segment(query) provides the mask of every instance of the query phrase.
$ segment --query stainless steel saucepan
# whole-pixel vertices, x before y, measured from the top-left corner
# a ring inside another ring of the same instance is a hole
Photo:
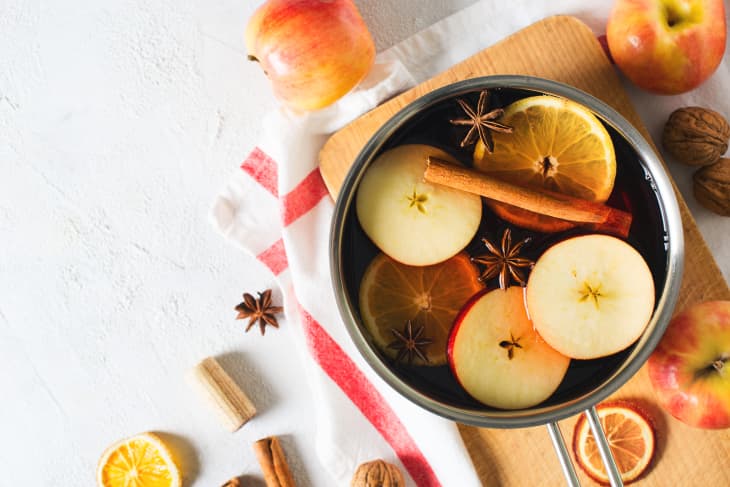
[[[356,346],[367,362],[391,387],[416,404],[434,413],[457,422],[488,428],[520,428],[546,424],[569,486],[580,485],[558,426],[558,421],[580,413],[585,413],[595,438],[612,486],[623,485],[594,406],[617,390],[638,371],[658,343],[672,315],[680,287],[684,248],[681,218],[672,185],[661,162],[649,144],[631,124],[608,105],[576,88],[552,81],[525,76],[505,75],[469,79],[440,88],[411,103],[386,122],[370,139],[357,157],[344,182],[337,201],[332,225],[330,247],[332,280],[341,315]],[[648,254],[655,281],[656,297],[654,313],[644,333],[632,347],[590,368],[591,374],[567,388],[561,387],[550,399],[536,406],[518,410],[501,410],[481,405],[445,388],[437,387],[397,368],[375,348],[359,314],[357,292],[363,269],[374,252],[372,245],[359,227],[354,208],[355,197],[360,180],[370,164],[384,150],[400,143],[409,126],[424,122],[428,114],[461,96],[467,96],[484,89],[502,91],[515,97],[545,94],[570,99],[588,108],[603,122],[611,134],[616,149],[618,172],[622,172],[634,191],[635,216],[629,241]],[[634,233],[643,237],[632,240]]]

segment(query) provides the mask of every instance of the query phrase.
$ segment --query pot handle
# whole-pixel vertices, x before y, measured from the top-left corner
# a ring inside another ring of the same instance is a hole
[[[623,487],[623,482],[619,471],[614,459],[595,407],[592,407],[584,411],[595,440],[603,463],[607,473],[611,487]]]
[[[598,448],[603,464],[606,469],[611,487],[623,487],[623,483],[598,416],[594,406],[584,411]],[[565,444],[557,422],[552,422],[547,424],[548,429],[563,472],[566,480],[566,484],[570,487],[580,487],[580,485],[571,459]]]
[[[580,487],[580,485],[573,465],[557,422],[552,422],[547,424],[547,426],[551,439],[559,460],[562,470],[566,480],[566,484],[570,487]]]

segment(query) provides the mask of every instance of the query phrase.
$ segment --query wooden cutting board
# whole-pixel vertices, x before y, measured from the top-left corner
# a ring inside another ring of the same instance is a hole
[[[524,29],[367,113],[332,136],[320,152],[320,168],[327,187],[335,199],[347,172],[364,144],[385,121],[410,102],[439,87],[464,79],[493,74],[520,74],[537,76],[567,83],[585,91],[613,106],[651,142],[651,138],[624,91],[614,69],[590,29],[574,17],[558,16],[545,19]],[[640,401],[656,421],[658,445],[654,464],[647,476],[633,484],[639,486],[730,486],[730,430],[712,431],[689,428],[658,408],[644,367],[615,394],[614,398],[631,398]],[[460,430],[483,484],[491,486],[564,486],[562,474],[547,432],[543,427],[514,430],[494,430],[460,425]],[[686,242],[685,269],[677,310],[698,302],[714,299],[730,299],[730,292],[681,195],[677,192]],[[560,423],[566,442],[571,443],[575,417]],[[581,485],[597,485],[578,469]],[[459,478],[447,484],[459,486]]]

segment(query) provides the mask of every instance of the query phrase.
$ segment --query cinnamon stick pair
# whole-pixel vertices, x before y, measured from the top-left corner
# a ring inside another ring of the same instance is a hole
[[[295,483],[282,449],[278,439],[275,435],[258,440],[253,444],[253,448],[264,475],[264,479],[267,487],[296,487]]]
[[[434,157],[429,157],[424,175],[426,181],[476,194],[540,214],[584,225],[596,230],[602,230],[626,238],[630,229],[632,218],[631,214],[602,204],[546,190],[536,191],[499,180],[477,171],[458,166]]]

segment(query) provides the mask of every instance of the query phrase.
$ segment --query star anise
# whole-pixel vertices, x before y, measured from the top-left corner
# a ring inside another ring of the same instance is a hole
[[[459,145],[465,147],[474,143],[478,137],[486,147],[489,153],[493,152],[494,148],[494,143],[490,130],[505,133],[511,133],[513,128],[495,121],[504,114],[504,110],[500,108],[487,112],[489,93],[487,89],[480,92],[476,111],[460,98],[456,100],[468,117],[463,119],[453,119],[449,122],[455,125],[464,125],[471,126],[469,130]]]
[[[501,242],[501,248],[499,248],[487,239],[482,237],[482,241],[489,252],[483,255],[471,258],[472,261],[486,266],[480,277],[481,282],[499,276],[499,286],[503,289],[507,289],[510,277],[523,287],[527,284],[522,269],[525,268],[530,268],[534,265],[534,261],[519,255],[524,245],[530,242],[531,238],[526,238],[512,246],[511,231],[508,227],[503,234]]]
[[[398,350],[395,361],[398,362],[406,356],[409,364],[412,364],[414,357],[417,356],[426,363],[430,362],[422,349],[427,345],[431,344],[433,340],[426,338],[420,338],[424,331],[424,325],[420,326],[414,333],[411,320],[408,320],[402,332],[395,329],[390,329],[396,339],[388,345],[388,348]]]
[[[249,318],[248,324],[245,330],[247,333],[252,327],[258,321],[262,336],[265,334],[265,328],[267,324],[272,326],[278,328],[278,322],[275,316],[283,311],[283,307],[272,306],[271,297],[271,289],[258,293],[258,300],[248,293],[243,294],[244,301],[236,306],[235,309],[238,313],[237,319],[242,319]]]

